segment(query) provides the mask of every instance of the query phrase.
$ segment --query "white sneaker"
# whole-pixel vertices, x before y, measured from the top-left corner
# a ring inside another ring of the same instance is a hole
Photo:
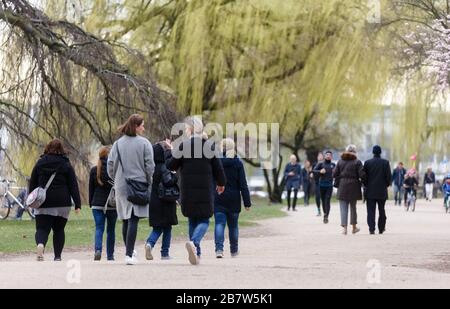
[[[136,250],[133,250],[133,258],[137,258],[138,254]]]
[[[217,251],[216,253],[216,257],[217,259],[221,259],[225,256],[224,255],[223,251]]]
[[[186,248],[188,252],[188,256],[189,262],[193,265],[198,265],[199,263],[199,259],[196,254],[196,248],[193,242],[187,242],[186,244]]]
[[[126,266],[127,265],[137,265],[138,263],[138,262],[137,258],[133,256],[133,257],[126,256],[125,259]]]
[[[348,233],[347,227],[342,227],[342,233],[343,235],[347,235]]]
[[[154,259],[152,253],[152,249],[153,249],[151,245],[147,243],[145,246],[145,252],[146,260],[152,260]]]
[[[44,250],[45,248],[43,244],[38,244],[37,249],[37,261],[44,261]]]

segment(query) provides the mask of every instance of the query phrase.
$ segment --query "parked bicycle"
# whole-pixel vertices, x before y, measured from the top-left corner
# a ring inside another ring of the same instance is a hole
[[[11,186],[16,182],[8,180],[4,179],[5,180],[0,180],[0,220],[4,220],[8,218],[10,214],[12,209],[13,209],[17,206],[17,210],[19,213],[22,209],[23,213],[25,210],[32,219],[35,217],[32,209],[28,208],[24,205],[25,201],[24,197],[21,202],[11,191],[13,189],[19,189]]]

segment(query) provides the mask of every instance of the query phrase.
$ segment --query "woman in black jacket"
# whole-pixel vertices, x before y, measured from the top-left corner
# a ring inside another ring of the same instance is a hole
[[[238,240],[239,234],[238,221],[242,206],[243,199],[245,209],[249,212],[251,205],[251,200],[246,178],[244,166],[242,162],[236,155],[235,144],[232,139],[224,139],[221,146],[224,156],[221,160],[225,173],[227,181],[227,185],[223,194],[215,193],[215,206],[214,210],[215,224],[215,249],[217,258],[223,258],[224,244],[224,236],[225,226],[228,226],[230,246],[230,252],[232,257],[237,257],[239,252],[238,247]]]
[[[75,204],[75,210],[77,214],[81,211],[81,202],[78,185],[75,172],[68,158],[61,141],[57,139],[53,139],[45,148],[44,153],[34,166],[30,180],[29,193],[39,187],[44,188],[51,177],[55,173],[55,177],[47,191],[46,199],[39,209],[35,209],[36,221],[36,231],[35,238],[37,246],[37,261],[43,261],[44,257],[44,250],[47,243],[50,231],[53,230],[54,261],[61,261],[61,256],[65,241],[65,227],[68,220],[72,205],[72,199]]]
[[[117,209],[108,203],[108,199],[111,193],[113,181],[107,174],[107,161],[110,150],[110,147],[102,147],[99,152],[99,157],[97,165],[91,169],[89,181],[89,204],[92,210],[96,226],[95,235],[95,250],[94,261],[101,261],[102,251],[103,236],[105,228],[105,220],[107,224],[107,243],[106,241],[107,257],[107,261],[114,261],[115,234],[115,230],[117,218]]]
[[[164,154],[164,150],[169,150],[166,146],[166,144],[158,143],[153,146],[155,169],[153,176],[150,205],[149,206],[149,220],[150,226],[154,228],[149,236],[145,247],[147,260],[153,260],[152,251],[162,234],[161,260],[170,260],[169,249],[170,249],[172,226],[177,225],[178,223],[176,211],[176,201],[167,201],[159,198],[159,189],[164,173],[166,173],[172,177],[170,181],[173,185],[177,183],[177,174],[169,171],[166,166],[166,162]]]

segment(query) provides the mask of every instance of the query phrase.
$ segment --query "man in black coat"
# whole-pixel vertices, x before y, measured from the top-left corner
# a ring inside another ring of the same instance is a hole
[[[392,182],[392,175],[389,161],[381,158],[382,149],[378,145],[373,147],[374,158],[365,162],[364,167],[367,179],[366,182],[365,198],[367,202],[368,222],[370,234],[375,234],[376,225],[375,223],[377,203],[378,204],[379,216],[378,225],[379,233],[383,234],[385,230],[386,222],[385,204],[388,197],[388,189]]]
[[[200,119],[193,117],[189,117],[186,121],[186,134],[187,138],[172,151],[166,151],[166,165],[168,169],[174,171],[179,170],[180,180],[180,202],[183,215],[189,219],[189,231],[190,241],[185,245],[189,255],[189,260],[191,264],[195,265],[199,264],[201,255],[200,242],[204,236],[208,228],[210,219],[214,213],[214,190],[221,194],[225,191],[226,177],[220,158],[220,154],[215,149],[213,141],[206,140],[203,135],[203,125]],[[214,189],[214,183],[218,185]],[[168,146],[172,147],[168,141]]]

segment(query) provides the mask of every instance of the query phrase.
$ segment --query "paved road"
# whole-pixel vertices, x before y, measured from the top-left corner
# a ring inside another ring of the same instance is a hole
[[[48,262],[36,263],[33,256],[12,257],[0,262],[0,288],[189,288],[448,288],[450,284],[450,214],[444,214],[439,202],[427,203],[420,201],[416,213],[407,213],[401,208],[388,204],[388,225],[386,235],[369,235],[365,222],[366,211],[363,205],[358,206],[362,232],[357,235],[344,236],[340,234],[338,205],[332,205],[330,225],[323,225],[320,218],[316,218],[314,207],[302,208],[296,213],[289,213],[288,217],[263,221],[259,227],[242,230],[241,257],[232,260],[228,254],[224,260],[215,260],[212,240],[204,241],[204,255],[200,266],[189,266],[183,243],[177,242],[172,245],[173,260],[147,262],[143,260],[143,244],[138,247],[141,265],[125,266],[122,259],[112,263],[104,262],[92,262],[92,252],[66,252],[62,263]],[[120,247],[117,257],[124,253]],[[213,233],[210,227],[209,237]]]

